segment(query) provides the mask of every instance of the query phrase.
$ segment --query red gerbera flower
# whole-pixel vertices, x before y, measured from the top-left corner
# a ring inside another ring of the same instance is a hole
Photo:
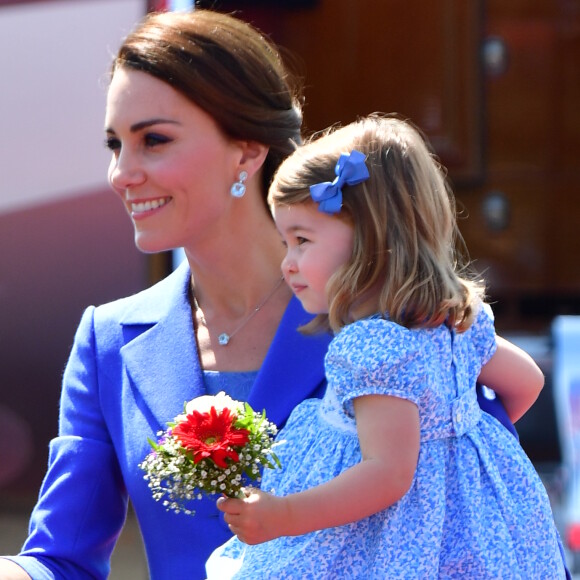
[[[178,438],[182,445],[193,453],[193,457],[195,464],[206,458],[211,458],[218,467],[227,468],[226,458],[228,458],[235,462],[239,462],[239,455],[231,446],[242,447],[248,443],[250,432],[246,429],[239,429],[234,426],[237,416],[226,407],[219,412],[212,406],[209,412],[201,413],[195,410],[186,415],[186,420],[179,423],[172,429],[172,434]]]

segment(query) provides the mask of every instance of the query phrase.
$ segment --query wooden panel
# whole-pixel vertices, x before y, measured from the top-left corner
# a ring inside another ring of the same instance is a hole
[[[554,3],[542,0],[504,3],[498,0],[489,3],[486,16],[487,36],[502,40],[507,50],[507,65],[501,74],[488,76],[486,81],[487,139],[486,147],[487,173],[484,186],[476,191],[461,191],[460,198],[470,209],[470,219],[462,226],[473,257],[486,266],[492,294],[507,311],[500,319],[517,327],[536,326],[546,328],[555,314],[580,312],[580,268],[576,266],[580,248],[578,223],[580,216],[580,94],[580,4],[571,2]],[[509,205],[510,220],[504,231],[493,231],[486,224],[482,209],[484,200],[497,191],[503,192]]]
[[[377,111],[398,113],[410,118],[426,132],[456,183],[482,178],[481,80],[479,58],[480,28],[480,3],[457,0],[442,0],[426,3],[421,0],[409,0],[402,2],[395,0],[327,0],[319,2],[315,10],[288,11],[273,32],[277,41],[301,57],[307,82],[305,119],[308,130],[318,130],[337,122],[349,122],[358,116]]]
[[[548,282],[547,277],[548,257],[544,251],[547,235],[546,211],[549,202],[545,195],[545,184],[528,180],[524,183],[512,180],[495,180],[493,188],[484,187],[473,190],[461,197],[459,207],[464,212],[459,220],[459,225],[468,247],[471,257],[476,259],[477,269],[485,273],[486,278],[496,294],[502,294],[528,292],[539,292]],[[486,213],[486,201],[496,194],[503,195],[508,208],[508,220],[505,228],[497,230],[490,225]]]
[[[557,63],[557,31],[552,21],[519,19],[503,20],[491,23],[489,34],[504,40],[507,50],[507,69],[504,74],[489,78],[487,85],[488,123],[488,164],[490,172],[506,171],[546,171],[557,164],[556,149],[548,144],[556,142],[560,123],[554,106],[559,100],[558,92],[560,85]]]
[[[487,89],[489,130],[490,170],[529,170],[554,171],[578,174],[580,170],[580,73],[580,3],[567,1],[559,3],[535,1],[525,9],[521,8],[519,14],[505,8],[507,3],[492,3],[488,20],[488,35],[504,39],[508,53],[508,66],[505,73],[497,78],[488,79]]]

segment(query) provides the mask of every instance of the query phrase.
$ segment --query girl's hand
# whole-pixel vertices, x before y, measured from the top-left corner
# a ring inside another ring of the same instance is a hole
[[[284,526],[289,520],[286,498],[271,495],[256,489],[245,489],[246,497],[243,499],[238,499],[222,497],[217,500],[217,507],[225,514],[224,518],[230,529],[242,542],[252,545],[262,543],[284,535]]]

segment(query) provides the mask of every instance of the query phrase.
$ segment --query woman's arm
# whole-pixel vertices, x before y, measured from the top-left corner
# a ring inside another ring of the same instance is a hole
[[[370,395],[356,398],[354,404],[358,433],[362,455],[362,461],[330,481],[305,491],[284,497],[278,497],[254,490],[245,500],[220,498],[218,505],[231,529],[244,542],[250,544],[262,543],[280,536],[294,536],[325,528],[339,526],[367,517],[384,509],[396,502],[407,492],[412,483],[418,459],[420,435],[418,408],[412,402],[396,397],[381,395]]]
[[[523,416],[536,400],[544,386],[544,376],[541,370],[529,354],[508,341],[498,336],[497,341],[497,350],[488,362],[481,370],[478,381],[495,391],[500,398],[512,422],[516,421]]]
[[[114,447],[107,437],[107,429],[101,411],[98,384],[93,319],[94,307],[86,310],[78,327],[70,357],[64,373],[59,420],[59,435],[50,442],[48,468],[40,490],[38,501],[31,515],[30,532],[18,556],[11,556],[14,565],[18,564],[31,578],[64,578],[71,580],[106,578],[109,573],[109,559],[126,514],[127,495]]]

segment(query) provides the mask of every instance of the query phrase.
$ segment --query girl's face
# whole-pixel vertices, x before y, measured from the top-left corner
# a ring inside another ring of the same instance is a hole
[[[225,136],[212,117],[167,84],[146,73],[120,68],[114,74],[108,92],[106,115],[106,143],[113,153],[109,169],[109,180],[112,187],[121,197],[134,224],[136,245],[144,252],[157,252],[183,246],[187,247],[215,237],[215,228],[227,213],[227,206],[231,204],[230,187],[236,181],[242,154],[239,144]]]
[[[328,301],[326,291],[327,282],[337,269],[348,261],[352,254],[354,235],[354,229],[351,224],[335,216],[320,212],[316,203],[306,203],[287,206],[274,206],[271,212],[288,251],[282,263],[282,270],[286,281],[307,311],[314,314],[328,313]]]

